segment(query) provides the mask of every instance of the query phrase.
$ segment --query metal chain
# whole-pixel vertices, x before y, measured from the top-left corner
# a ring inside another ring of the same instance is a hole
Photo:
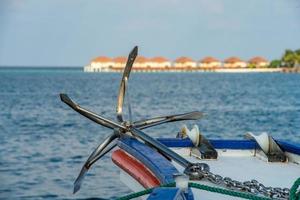
[[[223,177],[217,174],[214,174],[206,170],[202,172],[203,178],[206,179],[212,183],[217,185],[224,186],[227,188],[238,191],[244,192],[248,192],[256,195],[260,195],[276,199],[289,199],[290,192],[290,188],[267,187],[260,183],[256,180],[254,180],[242,182],[234,180],[228,177]]]

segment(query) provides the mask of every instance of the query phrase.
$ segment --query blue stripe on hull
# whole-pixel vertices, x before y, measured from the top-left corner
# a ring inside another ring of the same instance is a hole
[[[278,143],[281,148],[286,151],[294,154],[300,155],[300,145],[295,143],[283,141],[281,140],[277,140]]]

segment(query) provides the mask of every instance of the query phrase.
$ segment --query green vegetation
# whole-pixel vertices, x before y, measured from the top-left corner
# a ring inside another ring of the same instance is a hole
[[[270,63],[269,67],[272,68],[276,68],[281,67],[281,60],[272,60]]]
[[[256,68],[256,65],[252,63],[250,63],[249,65],[248,63],[248,68]]]
[[[296,67],[300,67],[300,49],[294,51],[289,49],[286,49],[281,59],[279,61],[278,59],[276,60],[271,61],[270,65],[268,66],[271,68],[284,67],[291,68]]]

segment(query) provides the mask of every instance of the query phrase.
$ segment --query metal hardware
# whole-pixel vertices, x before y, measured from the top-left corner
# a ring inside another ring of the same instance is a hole
[[[262,134],[257,136],[250,132],[249,132],[247,133],[246,133],[245,137],[256,141],[256,142],[262,150],[267,157],[269,162],[285,162],[287,161],[287,157],[279,146],[276,142],[271,136],[266,133],[262,133]]]
[[[208,172],[210,170],[208,165],[205,163],[193,163],[191,164],[187,167],[185,168],[184,173],[185,174],[189,176],[190,178],[190,180],[200,180],[205,177],[206,172]]]
[[[116,111],[117,115],[117,119],[119,122],[123,122],[122,110],[123,110],[124,97],[126,92],[126,83],[124,83],[128,80],[131,70],[132,66],[137,56],[138,52],[138,48],[139,47],[135,46],[128,56],[127,62],[125,67],[120,85],[118,97],[117,102],[117,107]]]
[[[215,149],[211,144],[205,137],[205,136],[200,133],[199,134],[200,139],[199,141],[198,150],[199,150],[201,154],[201,158],[204,159],[217,159],[218,155],[217,151]]]
[[[133,123],[133,126],[137,128],[142,129],[148,128],[150,127],[159,125],[165,123],[180,121],[189,120],[197,120],[203,117],[203,113],[202,113],[198,111],[194,111],[192,112],[181,114],[173,115],[157,117],[149,119],[137,121]]]
[[[193,142],[194,146],[191,150],[191,153],[202,159],[217,159],[218,155],[217,151],[215,149],[211,144],[206,138],[205,136],[201,134],[197,125],[193,125],[195,126],[190,130],[188,129],[186,125],[184,125],[181,130],[182,131],[178,133],[176,137],[179,138],[187,138],[187,137]]]
[[[202,175],[203,175],[202,179],[210,182],[216,185],[222,186],[229,189],[237,191],[252,193],[253,194],[267,197],[271,198],[282,199],[289,199],[290,191],[290,189],[286,188],[271,187],[267,187],[261,183],[254,179],[250,181],[241,182],[236,180],[234,180],[228,177],[223,177],[217,174],[214,174],[208,171],[201,171]]]

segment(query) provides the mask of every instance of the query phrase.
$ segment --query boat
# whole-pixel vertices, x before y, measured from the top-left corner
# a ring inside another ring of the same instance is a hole
[[[246,133],[244,140],[217,140],[209,139],[199,131],[199,127],[195,125],[190,129],[184,125],[173,138],[153,138],[143,131],[147,128],[171,122],[190,120],[197,120],[204,116],[202,112],[196,111],[180,114],[156,117],[137,121],[132,121],[130,98],[126,94],[131,69],[138,52],[138,47],[134,47],[128,57],[121,81],[117,102],[116,116],[117,122],[106,118],[82,107],[71,99],[67,94],[60,93],[61,100],[78,113],[100,125],[112,130],[111,134],[93,151],[83,166],[74,184],[74,194],[79,190],[86,174],[93,164],[110,151],[113,151],[111,158],[113,162],[120,170],[120,180],[134,192],[119,199],[130,199],[138,197],[150,200],[162,199],[169,200],[186,199],[190,200],[231,199],[300,199],[299,189],[300,181],[300,145],[289,141],[277,140],[267,133],[256,135],[252,133]],[[127,103],[129,119],[125,120],[123,116],[123,106],[125,99]]]

